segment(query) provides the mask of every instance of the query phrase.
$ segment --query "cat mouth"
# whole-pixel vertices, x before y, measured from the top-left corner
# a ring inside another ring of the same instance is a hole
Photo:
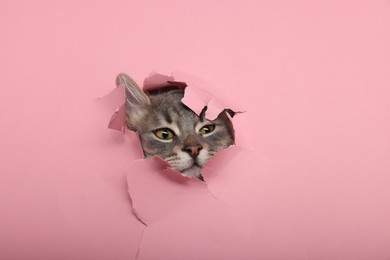
[[[192,165],[180,171],[183,172],[193,168],[200,168],[201,170],[202,166],[201,166],[196,162],[195,161]]]
[[[182,174],[186,176],[193,176],[198,177],[200,176],[202,167],[196,162],[194,162],[191,166],[181,171]]]
[[[202,168],[202,167],[196,159],[193,159],[191,165],[186,168],[181,171],[184,171],[190,169],[194,167]]]

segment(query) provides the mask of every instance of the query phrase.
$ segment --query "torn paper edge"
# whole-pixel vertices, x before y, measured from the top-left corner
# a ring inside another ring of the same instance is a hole
[[[225,111],[231,118],[238,113],[244,113],[237,109],[231,109],[228,104],[233,102],[221,102],[222,98],[217,98],[205,89],[207,88],[216,89],[203,81],[177,71],[169,76],[153,72],[143,81],[143,88],[144,92],[149,92],[165,86],[173,86],[185,89],[185,94],[182,100],[182,102],[199,115],[204,110],[210,120],[215,119],[220,113]],[[137,133],[128,129],[125,123],[125,85],[117,83],[117,88],[112,91],[101,99],[109,99],[111,104],[115,104],[117,108],[111,117],[108,124],[109,129],[117,130],[121,132],[125,135],[132,136],[137,138],[138,148],[133,148],[140,150],[143,156],[143,152],[141,142]],[[171,171],[183,178],[193,178],[193,176],[187,176],[171,168],[165,161],[157,157],[153,160],[161,160],[167,164],[166,169]],[[202,168],[201,174],[203,175],[205,167],[209,167],[206,163]],[[233,130],[235,131],[234,123],[232,121]],[[222,96],[221,92],[219,91],[218,95]],[[191,83],[187,87],[187,82]],[[219,153],[210,158],[211,159]]]

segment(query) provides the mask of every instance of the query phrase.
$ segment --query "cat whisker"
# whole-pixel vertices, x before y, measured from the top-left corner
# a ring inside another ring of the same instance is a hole
[[[165,161],[169,162],[173,161],[177,161],[181,159],[179,158],[166,158]]]

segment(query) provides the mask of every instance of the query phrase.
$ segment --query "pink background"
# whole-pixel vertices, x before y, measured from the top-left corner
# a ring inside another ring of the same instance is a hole
[[[384,1],[156,1],[4,1],[0,5],[0,125],[0,259],[158,259],[390,259],[390,1]],[[204,184],[194,180],[178,180],[154,169],[154,162],[134,161],[139,155],[135,139],[107,129],[107,124],[117,104],[107,99],[96,101],[113,89],[116,73],[127,71],[139,83],[153,71],[167,74],[179,70],[209,83],[210,92],[223,92],[229,101],[246,111],[234,119],[238,147],[226,151],[211,162]]]

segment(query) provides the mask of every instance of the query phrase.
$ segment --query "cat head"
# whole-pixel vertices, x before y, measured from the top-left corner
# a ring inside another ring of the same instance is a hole
[[[184,95],[184,89],[173,86],[167,86],[154,93],[145,93],[138,86],[127,74],[119,74],[117,78],[117,85],[124,84],[126,92],[125,117],[126,125],[130,130],[138,132],[140,137],[143,150],[146,157],[158,156],[166,161],[174,169],[188,176],[195,176],[200,177],[201,170],[206,161],[216,153],[220,148],[226,148],[234,143],[234,131],[230,120],[226,111],[222,111],[215,120],[209,120],[205,117],[206,107],[202,111],[199,116],[180,101]]]

